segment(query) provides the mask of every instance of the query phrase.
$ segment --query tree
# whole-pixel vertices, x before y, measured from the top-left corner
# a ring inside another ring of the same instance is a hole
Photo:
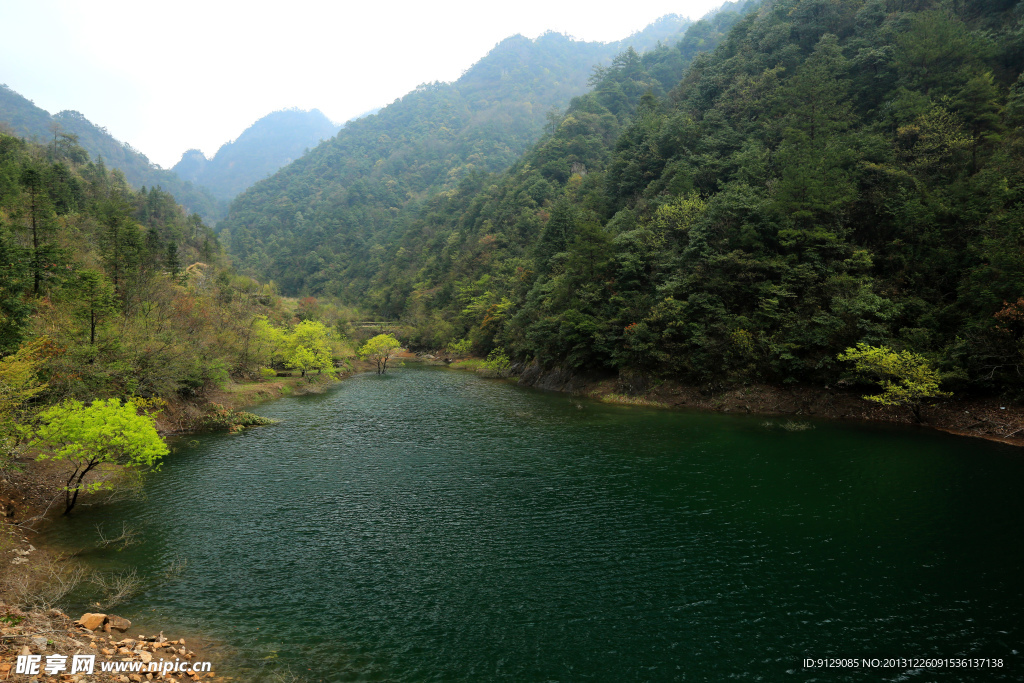
[[[103,318],[116,310],[115,291],[101,272],[86,269],[79,272],[77,292],[80,299],[79,315],[89,321],[89,345],[95,345],[97,326]]]
[[[178,253],[178,248],[175,242],[172,241],[167,243],[165,259],[166,268],[172,279],[178,281],[182,268],[180,259]]]
[[[47,384],[38,377],[38,373],[46,359],[50,344],[49,340],[44,338],[22,346],[16,353],[0,359],[0,467],[4,467],[24,440],[24,425],[31,411],[31,401],[40,393],[47,388]]]
[[[31,242],[31,260],[30,265],[33,278],[33,296],[40,296],[43,271],[48,269],[45,265],[51,255],[52,247],[44,242],[45,235],[53,231],[54,227],[52,205],[45,190],[42,173],[36,168],[31,166],[24,169],[21,176],[21,184],[28,190],[28,219]]]
[[[799,246],[831,243],[835,238],[834,228],[844,207],[855,198],[855,188],[846,169],[855,155],[854,147],[846,133],[853,118],[845,77],[849,67],[834,35],[826,34],[818,43],[814,52],[779,91],[777,101],[783,114],[783,139],[776,156],[782,171],[775,201],[781,213],[792,218],[794,228],[780,232],[780,239],[787,244]]]
[[[81,492],[91,493],[102,490],[111,490],[115,487],[111,479],[84,482],[86,475],[105,464],[136,475],[158,469],[160,459],[170,451],[156,431],[153,416],[138,414],[135,403],[113,399],[97,399],[87,406],[76,400],[65,401],[40,413],[41,424],[31,445],[43,449],[37,459],[67,463],[71,470],[65,486],[65,515],[70,514]]]
[[[307,371],[313,370],[333,372],[333,359],[331,347],[331,341],[332,333],[321,321],[305,320],[295,326],[291,333],[285,336],[283,353],[284,361],[288,366],[301,371],[301,375],[305,377]]]
[[[855,370],[859,375],[873,379],[879,383],[884,391],[880,394],[862,397],[882,405],[904,405],[910,408],[918,422],[922,422],[921,410],[924,399],[946,397],[953,394],[939,390],[940,374],[930,367],[927,360],[922,356],[906,350],[897,352],[885,346],[876,347],[862,342],[855,347],[851,347],[837,357],[840,361],[855,363]]]
[[[28,270],[25,250],[19,248],[11,238],[5,226],[0,223],[0,353],[7,352],[17,347],[21,341],[31,309],[29,303],[25,301],[23,294],[27,283]]]
[[[360,358],[374,361],[377,366],[377,374],[382,374],[386,373],[387,365],[388,361],[401,346],[400,342],[391,334],[380,334],[368,340],[359,350]]]

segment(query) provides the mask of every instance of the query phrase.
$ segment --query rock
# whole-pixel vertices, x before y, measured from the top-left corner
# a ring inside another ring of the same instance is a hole
[[[138,674],[130,674],[127,680],[137,683],[141,683],[144,679]]]
[[[131,621],[122,617],[111,615],[107,615],[107,624],[109,624],[110,628],[117,630],[123,633],[127,631],[131,626]]]
[[[44,636],[37,636],[31,638],[31,644],[39,650],[45,650],[48,644],[48,639]]]
[[[94,631],[102,627],[108,615],[97,613],[86,613],[75,623],[91,631]]]

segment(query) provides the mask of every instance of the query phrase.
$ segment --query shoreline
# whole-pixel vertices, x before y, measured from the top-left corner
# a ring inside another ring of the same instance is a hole
[[[523,387],[570,394],[608,403],[667,409],[824,419],[919,426],[956,435],[986,439],[1021,448],[1024,441],[1024,408],[992,398],[951,398],[926,407],[922,424],[915,421],[907,408],[882,406],[867,402],[856,392],[843,388],[798,386],[792,387],[752,384],[714,391],[671,381],[657,381],[646,387],[624,386],[621,379],[611,376],[577,375],[555,369],[544,372],[535,367],[519,367],[509,379]],[[67,654],[96,654],[105,660],[144,657],[137,651],[122,652],[110,642],[131,638],[148,630],[163,634],[159,626],[171,620],[139,618],[126,634],[87,632],[62,613],[53,609],[32,611],[16,605],[0,603],[6,615],[24,619],[25,628],[14,624],[0,629],[0,676],[19,654]],[[357,373],[374,367],[358,364],[330,380],[309,382],[299,377],[276,378],[265,382],[231,383],[209,393],[202,402],[181,402],[167,408],[168,416],[160,425],[161,436],[179,436],[208,429],[201,420],[218,408],[237,411],[278,398],[321,393]],[[58,492],[59,478],[49,463],[0,482],[0,511],[7,534],[4,557],[62,558],[61,551],[40,542],[38,550],[30,544],[29,535],[40,530],[17,526],[37,514],[37,527],[53,522],[56,510],[40,511],[38,503]],[[201,632],[186,633],[188,643],[199,643],[193,661],[214,661],[214,672],[202,680],[231,681],[230,673],[218,674],[217,665],[231,658],[232,646]],[[405,351],[395,359],[477,372],[480,359],[443,360]],[[88,680],[132,683],[131,674],[97,674]],[[34,632],[48,631],[48,644],[30,640],[29,624]],[[173,675],[159,680],[197,680],[187,676]],[[6,573],[28,565],[5,566]],[[21,462],[26,465],[36,461],[24,457]],[[104,651],[114,651],[114,657],[104,656]]]
[[[686,384],[673,380],[654,380],[647,387],[625,386],[623,380],[610,374],[572,373],[559,369],[541,370],[538,366],[515,366],[508,379],[524,387],[581,396],[602,402],[677,410],[697,410],[706,412],[741,413],[768,417],[813,418],[869,423],[884,423],[927,428],[955,435],[982,439],[1024,448],[1024,406],[991,397],[954,397],[926,405],[922,412],[923,421],[917,423],[908,407],[879,405],[863,400],[864,391],[835,387],[798,386],[786,387],[753,383],[714,390]],[[448,363],[422,358],[425,353],[414,360],[434,365],[446,365],[456,370],[477,371],[481,359],[467,358]]]
[[[124,683],[147,680],[145,672],[100,673],[99,661],[138,661],[160,655],[161,641],[180,641],[179,650],[188,642],[191,661],[212,661],[214,670],[194,677],[176,672],[152,677],[157,680],[178,681],[206,680],[216,683],[234,680],[232,667],[221,673],[222,664],[236,657],[231,645],[207,633],[174,627],[174,620],[139,616],[125,633],[85,630],[55,606],[32,608],[9,601],[17,596],[11,587],[38,580],[37,567],[74,566],[74,556],[41,540],[42,530],[60,517],[60,499],[63,480],[57,464],[24,456],[16,459],[0,481],[0,558],[0,578],[5,592],[0,608],[0,681],[23,675],[13,674],[18,654],[41,655],[43,664],[47,655],[64,655],[70,663],[74,654],[97,655],[96,672],[87,678],[77,674],[61,680]],[[211,391],[200,400],[170,402],[156,419],[159,434],[165,439],[208,431],[238,431],[231,428],[211,427],[207,419],[221,409],[240,414],[245,408],[286,397],[322,393],[362,369],[359,364],[331,378],[278,377],[272,381],[231,383]],[[45,635],[45,642],[31,637]],[[165,631],[176,635],[164,636]]]
[[[724,413],[742,413],[755,415],[815,418],[867,423],[883,423],[922,427],[957,435],[993,441],[1024,448],[1024,407],[993,398],[952,398],[928,405],[922,410],[923,421],[917,423],[908,407],[901,406],[883,406],[866,401],[860,392],[844,389],[799,386],[786,388],[769,385],[753,384],[713,392],[671,381],[666,381],[636,394],[619,393],[618,380],[605,378],[589,381],[569,392],[609,403],[637,404],[670,409],[688,409]],[[537,386],[528,382],[519,382],[524,386]]]

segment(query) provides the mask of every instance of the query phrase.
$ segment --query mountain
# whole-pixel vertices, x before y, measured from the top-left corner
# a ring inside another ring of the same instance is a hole
[[[151,163],[146,156],[126,143],[119,142],[104,129],[92,123],[79,112],[68,110],[51,115],[5,85],[0,85],[0,124],[5,124],[15,135],[45,144],[54,140],[55,131],[76,136],[78,144],[94,158],[102,158],[104,163],[121,171],[129,184],[138,189],[144,186],[159,187],[173,195],[178,202],[194,213],[198,213],[209,223],[213,223],[223,215],[225,204],[218,202],[210,192],[188,181],[183,181],[173,172]]]
[[[272,113],[262,118],[248,128],[235,140],[223,145],[212,159],[207,160],[200,150],[188,150],[172,169],[182,179],[207,188],[219,199],[228,201],[257,181],[269,175],[298,158],[308,149],[335,135],[340,128],[318,110],[306,111],[291,109]]]
[[[678,34],[691,22],[671,15],[625,41],[609,44],[576,41],[552,32],[531,40],[519,35],[505,39],[453,83],[426,83],[374,114],[349,122],[337,135],[234,199],[228,217],[218,226],[244,270],[267,273],[287,292],[339,292],[371,263],[374,246],[400,232],[421,201],[432,194],[455,187],[468,174],[499,171],[510,165],[540,137],[551,113],[563,109],[572,97],[585,91],[595,65],[607,63],[631,43],[649,47]]]
[[[552,121],[544,138],[503,174],[467,174],[457,186],[425,200],[401,237],[375,245],[365,266],[340,290],[414,330],[407,341],[434,349],[466,336],[480,355],[500,350],[515,360],[570,372],[614,372],[626,392],[666,377],[680,378],[707,391],[755,382],[841,386],[857,380],[850,358],[873,353],[890,364],[878,370],[887,396],[922,391],[925,365],[937,368],[948,391],[1024,396],[1024,34],[1018,1],[885,3],[872,0],[771,0],[744,14],[720,13],[691,27],[681,43],[639,56],[627,53],[599,72],[593,88]]]

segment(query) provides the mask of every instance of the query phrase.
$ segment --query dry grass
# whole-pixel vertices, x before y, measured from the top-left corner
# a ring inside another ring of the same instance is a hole
[[[640,406],[662,408],[669,408],[668,404],[644,397],[640,396],[634,396],[616,393],[610,393],[600,397],[600,400],[605,403]]]

